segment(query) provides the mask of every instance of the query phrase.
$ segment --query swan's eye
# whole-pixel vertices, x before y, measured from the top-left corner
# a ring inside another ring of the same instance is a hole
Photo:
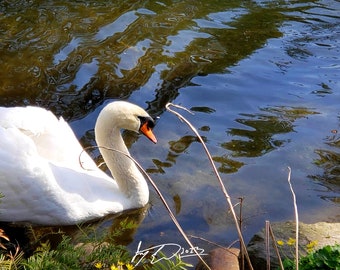
[[[141,127],[146,124],[147,128],[149,129],[153,129],[155,125],[154,120],[152,118],[148,117],[138,116],[138,119],[139,117],[141,123],[140,125]]]
[[[153,143],[157,143],[157,140],[155,136],[152,131],[153,128],[155,124],[154,125],[154,120],[150,117],[138,117],[140,120],[140,126],[139,131],[152,141]]]

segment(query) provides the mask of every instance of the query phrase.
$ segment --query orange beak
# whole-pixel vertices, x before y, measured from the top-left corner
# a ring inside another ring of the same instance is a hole
[[[157,143],[157,140],[155,136],[152,131],[152,129],[148,126],[148,122],[145,122],[140,128],[140,130],[142,133],[143,134],[148,138],[154,143]]]

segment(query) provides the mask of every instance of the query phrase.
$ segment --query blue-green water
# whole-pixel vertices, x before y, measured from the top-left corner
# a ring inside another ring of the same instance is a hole
[[[158,120],[155,130],[159,143],[154,146],[143,138],[130,133],[125,133],[132,154],[145,168],[163,193],[187,233],[225,245],[237,239],[233,223],[225,200],[201,146],[191,131],[173,115],[165,110],[165,103],[170,102],[191,108],[195,115],[184,113],[204,138],[233,201],[237,203],[239,197],[243,197],[243,227],[246,241],[264,225],[265,220],[280,221],[294,218],[292,198],[287,181],[288,165],[292,170],[292,181],[296,193],[300,219],[305,222],[339,221],[340,143],[339,137],[340,127],[340,3],[336,1],[171,1],[1,1],[0,6],[0,106],[38,105],[48,108],[68,121],[84,145],[93,145],[93,129],[96,117],[103,106],[112,100],[123,99],[136,103],[147,109]],[[132,251],[141,240],[145,246],[169,242],[184,243],[156,194],[151,191],[151,206],[130,244]],[[211,246],[204,241],[194,240],[207,251]]]

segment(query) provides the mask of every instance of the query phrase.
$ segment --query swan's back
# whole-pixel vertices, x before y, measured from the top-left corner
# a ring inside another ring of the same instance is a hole
[[[54,114],[42,108],[34,107],[15,107],[13,108],[0,108],[0,126],[5,134],[3,134],[2,138],[6,137],[6,133],[15,137],[17,144],[19,138],[25,138],[26,147],[22,146],[18,149],[10,149],[15,151],[19,151],[23,149],[33,151],[36,149],[38,155],[50,161],[64,164],[67,166],[75,166],[74,162],[78,159],[74,157],[75,153],[81,153],[82,149],[73,132],[67,123],[62,118],[58,119]],[[8,145],[17,148],[15,142]],[[28,139],[32,140],[33,146],[29,143]]]
[[[41,108],[31,107],[17,108],[0,108],[0,191],[5,197],[0,200],[0,221],[28,221],[43,224],[70,224],[87,219],[99,217],[114,211],[120,211],[128,206],[125,196],[119,192],[116,183],[103,172],[97,168],[94,162],[86,153],[82,153],[82,148],[71,129],[65,121],[56,117],[50,112]],[[91,170],[84,170],[79,163],[80,154],[84,168]]]

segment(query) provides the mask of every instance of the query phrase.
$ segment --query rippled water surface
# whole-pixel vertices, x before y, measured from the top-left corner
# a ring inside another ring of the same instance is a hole
[[[147,109],[153,117],[158,117],[155,132],[160,142],[155,146],[131,133],[124,134],[132,153],[148,172],[163,193],[186,232],[227,246],[237,238],[225,200],[201,146],[191,131],[173,115],[165,110],[165,103],[172,102],[190,108],[195,114],[184,113],[204,138],[233,201],[237,203],[239,197],[243,197],[244,232],[246,241],[263,226],[265,220],[280,221],[294,218],[292,200],[287,181],[287,166],[292,167],[292,177],[301,220],[305,222],[339,221],[340,145],[340,2],[334,0],[306,1],[167,1],[42,1],[32,0],[28,1],[0,1],[0,106],[36,105],[48,108],[67,119],[84,145],[94,145],[93,129],[96,117],[103,106],[109,101],[123,99],[136,103]],[[169,242],[184,243],[156,194],[151,192],[151,206],[129,246],[133,250],[141,240],[145,246]],[[198,241],[198,245],[210,249],[206,242]]]

